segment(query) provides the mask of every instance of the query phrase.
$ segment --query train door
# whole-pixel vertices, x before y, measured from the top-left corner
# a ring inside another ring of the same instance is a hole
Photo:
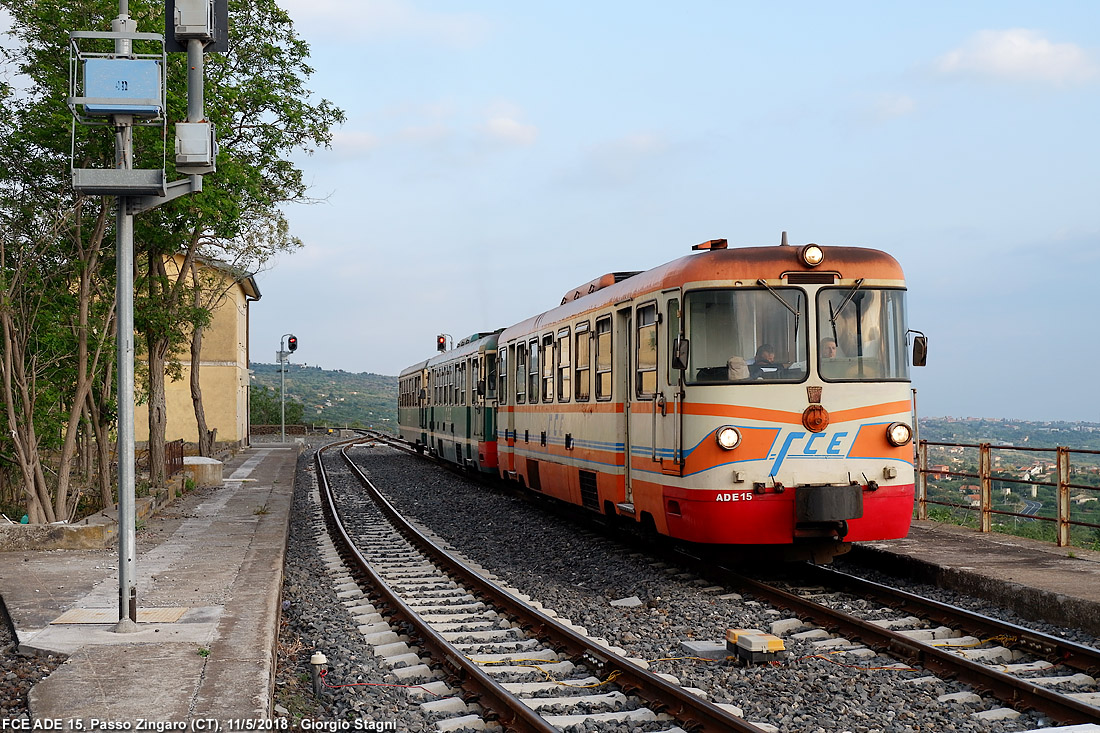
[[[514,471],[515,419],[515,407],[516,401],[510,396],[521,388],[518,373],[520,369],[517,365],[517,346],[513,344],[499,350],[498,367],[500,378],[500,384],[498,390],[498,420],[502,421],[504,430],[503,453],[499,465],[502,472],[509,472]]]
[[[423,369],[418,382],[418,394],[417,392],[419,419],[419,426],[421,430],[425,435],[425,443],[426,441],[426,433],[428,428],[429,380],[429,370]]]
[[[620,435],[624,451],[624,483],[625,495],[624,502],[627,506],[621,507],[633,514],[632,459],[633,448],[632,381],[632,309],[627,307],[617,311],[615,333],[612,338],[617,337],[615,352],[615,391],[620,395],[623,405],[623,418],[619,423],[621,427]]]
[[[634,310],[630,339],[629,375],[626,384],[630,406],[628,425],[631,466],[632,500],[637,504],[637,484],[642,481],[648,486],[659,482],[661,474],[678,473],[675,404],[675,396],[669,389],[667,375],[661,370],[666,348],[663,343],[661,310],[669,308],[667,296],[637,302]]]
[[[654,329],[655,350],[654,361],[656,388],[656,398],[654,402],[652,424],[653,442],[652,459],[662,473],[668,475],[682,475],[681,408],[683,393],[680,382],[681,373],[671,368],[671,349],[679,335],[680,319],[678,290],[662,293],[660,310]]]
[[[484,390],[480,386],[480,381],[484,376],[484,355],[476,355],[471,361],[472,371],[470,382],[471,397],[473,406],[472,431],[475,446],[485,440],[484,406],[485,400]]]

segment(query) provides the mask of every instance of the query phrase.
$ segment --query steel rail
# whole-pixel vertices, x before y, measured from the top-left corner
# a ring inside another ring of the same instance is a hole
[[[862,597],[873,597],[894,608],[927,618],[943,624],[962,628],[976,636],[1012,636],[1020,647],[1053,663],[1058,663],[1094,676],[1100,676],[1100,650],[1050,635],[949,604],[920,596],[906,591],[830,568],[806,565],[805,571],[831,586],[841,586]]]
[[[455,653],[453,647],[404,602],[376,572],[355,546],[342,522],[323,461],[323,453],[340,446],[346,460],[343,448],[344,444],[359,442],[361,437],[349,441],[332,444],[318,450],[315,455],[318,479],[323,495],[322,504],[327,524],[338,545],[338,550],[343,558],[353,564],[360,577],[366,577],[378,592],[393,615],[412,626],[421,642],[431,650],[435,659],[442,661],[452,675],[461,681],[462,685],[476,692],[483,707],[489,710],[499,723],[511,730],[536,733],[554,733],[557,729],[549,724],[533,710],[521,704],[517,706],[512,695],[470,660]]]
[[[823,627],[837,629],[867,644],[890,652],[940,675],[956,677],[979,689],[986,690],[1008,704],[1041,711],[1062,722],[1100,722],[1100,709],[1030,682],[883,628],[748,578],[733,570],[703,560],[687,552],[673,550],[672,554],[694,566],[704,565],[698,572],[739,586],[808,618]],[[1100,652],[1091,648],[895,589],[817,566],[806,565],[830,583],[834,578],[861,593],[883,591],[883,597],[895,598],[894,606],[945,624],[959,624],[987,636],[1008,635],[1015,636],[1022,647],[1053,662],[1059,662],[1095,676],[1100,669]]]
[[[672,716],[684,730],[701,733],[764,733],[761,729],[602,647],[560,622],[539,612],[471,569],[424,536],[404,518],[374,486],[342,447],[342,457],[382,512],[404,538],[453,576],[514,618],[529,633],[558,650],[597,669],[605,679],[615,675],[615,682],[624,692],[638,696],[654,711]],[[478,691],[482,706],[492,710],[498,722],[515,730],[557,730],[482,671],[478,665],[455,652],[451,646],[392,593],[353,546],[350,552],[365,566],[364,571],[386,596],[395,613],[415,627],[417,632],[441,659],[445,659],[462,682]],[[363,442],[358,438],[335,446]],[[325,513],[333,512],[334,519],[339,513],[330,506]],[[342,526],[339,533],[350,543]],[[318,452],[319,476],[321,460]],[[329,501],[334,501],[329,489]]]
[[[976,688],[987,691],[1006,704],[1037,710],[1060,722],[1073,723],[1100,723],[1100,709],[1037,685],[1025,679],[1013,676],[874,624],[742,575],[728,568],[714,568],[726,581],[773,604],[787,609],[819,626],[838,631],[846,637],[856,639],[874,648],[893,654],[942,676],[954,677]]]

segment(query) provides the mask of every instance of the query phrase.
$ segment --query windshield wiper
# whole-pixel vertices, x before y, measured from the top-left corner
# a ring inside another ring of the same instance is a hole
[[[779,294],[770,286],[766,282],[764,279],[758,279],[757,284],[764,287],[771,294],[790,312],[795,316],[795,334],[798,333],[800,317],[800,311],[791,305]]]
[[[798,319],[800,317],[800,313],[796,308],[792,306],[770,286],[762,279],[758,279],[757,284],[765,288],[788,310]]]
[[[830,322],[835,325],[835,321],[848,303],[852,301],[856,293],[862,285],[865,279],[861,278],[855,281],[855,283],[850,291],[845,296],[843,300],[830,317]]]

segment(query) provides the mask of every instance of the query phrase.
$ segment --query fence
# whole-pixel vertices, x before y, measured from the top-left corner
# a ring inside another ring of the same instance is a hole
[[[169,442],[165,445],[165,476],[170,477],[183,470],[184,446],[184,441],[181,439]]]
[[[918,457],[917,519],[928,519],[928,504],[937,505],[979,512],[980,532],[993,531],[993,515],[999,515],[1055,523],[1057,546],[1071,545],[1070,531],[1073,526],[1100,529],[1100,524],[1076,520],[1071,517],[1071,489],[1100,493],[1100,487],[1071,483],[1071,454],[1100,455],[1100,451],[1070,449],[1065,447],[1043,448],[992,445],[988,443],[972,444],[931,442],[922,440],[919,444]],[[1051,487],[1055,489],[1056,505],[1055,516],[1047,517],[1032,513],[1017,512],[993,508],[993,481],[1036,487]],[[993,455],[994,450],[1053,454],[1055,458],[1055,481],[1035,481],[1030,478],[1014,478],[1004,475],[1003,471],[994,476]],[[970,503],[960,504],[928,498],[928,480],[929,476],[974,479],[980,482],[977,507]],[[942,465],[929,467],[928,446],[968,449],[978,449],[978,474],[953,471]]]

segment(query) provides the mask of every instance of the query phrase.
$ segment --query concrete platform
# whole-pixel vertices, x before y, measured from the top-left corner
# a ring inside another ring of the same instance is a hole
[[[10,613],[23,649],[63,652],[71,658],[30,692],[29,705],[33,719],[83,720],[87,731],[92,720],[125,722],[148,721],[192,723],[206,719],[233,720],[270,718],[283,566],[299,445],[263,444],[241,452],[226,464],[223,486],[193,490],[146,521],[138,536],[136,571],[139,612],[136,632],[118,633],[118,550],[75,550],[0,552],[0,592]]]
[[[926,521],[914,521],[909,535],[903,539],[855,544],[850,558],[891,575],[901,575],[979,597],[1015,612],[1025,618],[1048,621],[1058,625],[1080,629],[1100,638],[1100,553],[1079,548],[1060,548],[1050,543],[996,533],[984,534],[969,528]]]

